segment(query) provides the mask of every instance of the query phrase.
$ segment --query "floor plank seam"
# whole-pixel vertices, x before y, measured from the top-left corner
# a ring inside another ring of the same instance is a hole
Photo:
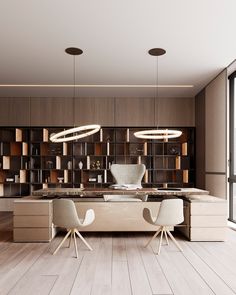
[[[197,251],[196,251],[190,246],[191,244],[189,245],[192,251],[207,265],[217,276],[235,295],[236,293],[220,275],[207,263],[201,258],[202,257],[198,255]],[[224,265],[219,261],[218,259],[218,263],[220,263],[223,267]],[[203,247],[202,246],[202,245],[200,246],[205,250],[207,250]],[[211,255],[211,252],[207,251],[210,255]]]
[[[76,274],[71,287],[69,293],[70,295],[74,287],[78,273],[82,264],[83,258],[84,260],[84,254],[80,261],[78,268],[76,272]]]
[[[15,287],[20,281],[21,280],[23,279],[26,274],[27,276],[27,274],[30,270],[35,264],[44,253],[46,251],[49,246],[50,245],[47,245],[48,247],[47,246],[34,262],[33,264],[29,266],[29,267],[16,282],[13,286],[8,292],[7,294],[9,294]],[[18,262],[17,266],[19,264]],[[28,247],[28,244],[27,245]]]
[[[142,262],[144,270],[145,270],[146,276],[148,280],[150,288],[152,292],[153,295],[153,292],[150,281],[148,274],[146,269],[145,264],[143,260],[143,258],[140,251],[140,247],[137,242],[137,237],[136,235],[135,241],[137,246],[138,252]]]
[[[127,250],[127,245],[125,241],[124,243],[125,247],[126,259],[128,271],[129,277],[129,283],[130,287],[131,295],[135,295],[134,294],[131,281],[130,273],[130,269],[128,261]],[[127,236],[126,237],[127,239]]]

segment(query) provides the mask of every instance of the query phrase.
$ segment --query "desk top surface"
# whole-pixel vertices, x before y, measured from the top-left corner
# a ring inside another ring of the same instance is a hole
[[[116,195],[142,195],[146,194],[151,195],[161,195],[159,196],[168,195],[182,196],[193,195],[206,195],[210,193],[208,191],[195,188],[182,188],[174,190],[169,190],[171,189],[166,190],[154,188],[146,188],[131,190],[126,190],[107,188],[88,188],[84,189],[76,188],[46,188],[44,189],[37,190],[33,192],[33,196],[67,196],[92,197],[96,196],[109,195],[111,194]]]

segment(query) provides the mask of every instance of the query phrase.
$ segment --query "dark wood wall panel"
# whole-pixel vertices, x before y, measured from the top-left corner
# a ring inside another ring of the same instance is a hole
[[[196,136],[196,187],[198,188],[205,189],[205,136],[205,90],[204,88],[195,98],[195,110],[196,114],[195,116]]]
[[[114,98],[76,98],[75,101],[75,125],[82,124],[99,124],[103,126],[114,126]]]
[[[29,126],[30,121],[29,110],[29,98],[0,98],[0,125],[3,126]]]
[[[186,126],[190,127],[195,126],[195,117],[194,98],[190,97],[173,97],[169,98],[159,98],[156,103],[156,121],[156,125],[163,126],[174,126],[172,127]]]
[[[116,98],[115,101],[115,107],[116,111],[115,120],[115,125],[118,126],[154,126],[154,99],[152,98]]]
[[[73,98],[31,98],[31,126],[73,126]]]

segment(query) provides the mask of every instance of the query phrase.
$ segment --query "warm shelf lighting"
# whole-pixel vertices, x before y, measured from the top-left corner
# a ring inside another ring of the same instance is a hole
[[[99,131],[101,127],[102,126],[98,125],[94,124],[95,125],[86,125],[73,128],[59,132],[60,133],[53,134],[50,136],[50,140],[53,142],[63,142],[75,140],[80,139],[87,136],[91,135]],[[70,134],[74,134],[74,135],[67,137],[65,136]],[[82,134],[78,132],[83,132]],[[79,133],[79,134],[75,134],[78,133]]]

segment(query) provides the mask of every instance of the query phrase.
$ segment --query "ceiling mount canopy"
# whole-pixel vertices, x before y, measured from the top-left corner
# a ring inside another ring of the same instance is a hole
[[[101,126],[96,124],[92,124],[90,125],[79,126],[72,128],[68,129],[55,134],[51,134],[50,139],[53,142],[65,142],[69,141],[76,140],[86,137],[95,133],[99,131],[101,127]],[[76,78],[76,68],[75,57],[78,55],[82,55],[83,51],[79,48],[75,47],[69,47],[65,49],[66,53],[73,56],[74,61],[73,66],[73,78],[74,82],[73,113],[73,120],[75,123],[75,114],[74,116],[75,108],[75,98]],[[70,135],[71,136],[66,136],[66,135]]]
[[[153,56],[160,56],[165,54],[166,52],[167,51],[161,48],[153,48],[149,50],[148,53]]]
[[[69,47],[65,49],[65,51],[67,54],[74,55],[80,55],[84,52],[79,48],[73,47]]]
[[[134,135],[135,137],[145,139],[161,139],[166,140],[170,138],[175,138],[181,136],[182,132],[183,131],[176,130],[160,129],[156,129],[154,130],[146,130],[135,132]],[[154,122],[156,122],[157,120],[157,126],[158,128],[158,117],[156,121],[156,103],[157,105],[157,111],[158,109],[158,86],[159,88],[158,81],[158,57],[164,55],[166,52],[166,50],[162,48],[153,48],[148,51],[148,52],[151,56],[155,56],[156,57],[157,67],[157,74],[156,81],[157,79],[156,88],[156,92],[154,102]]]

